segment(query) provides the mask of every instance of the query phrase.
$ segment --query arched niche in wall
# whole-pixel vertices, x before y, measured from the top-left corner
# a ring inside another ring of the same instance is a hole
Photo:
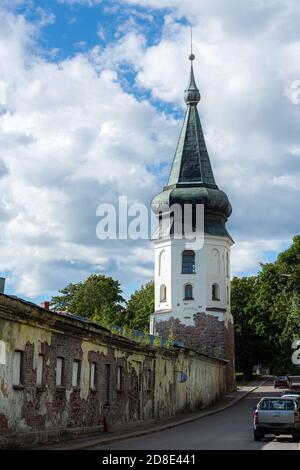
[[[212,300],[215,301],[219,301],[220,299],[220,288],[219,284],[215,283],[212,286]]]
[[[167,297],[167,292],[165,284],[162,284],[160,287],[160,302],[165,302]]]
[[[162,250],[159,255],[158,271],[158,275],[161,276],[165,267],[166,255],[165,250]]]
[[[214,248],[211,252],[211,270],[213,274],[220,274],[221,257],[218,249]]]
[[[226,276],[229,277],[230,277],[230,265],[229,254],[227,250],[226,255]]]

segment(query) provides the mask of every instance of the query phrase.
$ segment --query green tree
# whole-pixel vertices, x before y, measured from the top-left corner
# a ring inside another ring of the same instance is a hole
[[[236,366],[247,375],[251,374],[252,366],[257,363],[268,365],[275,371],[280,372],[291,370],[291,346],[293,339],[299,339],[300,333],[300,236],[295,236],[291,246],[279,255],[276,261],[272,263],[261,264],[261,269],[257,276],[239,279],[235,277],[232,282],[232,312],[235,320],[236,342]]]
[[[51,306],[56,310],[64,310],[76,315],[98,321],[102,324],[107,326],[119,323],[123,323],[124,317],[124,307],[125,301],[123,297],[119,282],[110,277],[103,275],[99,275],[93,274],[84,281],[77,284],[70,284],[60,291],[62,295],[51,298]]]
[[[265,351],[264,336],[257,333],[255,302],[256,287],[257,277],[253,277],[233,278],[231,285],[231,306],[234,319],[235,331],[236,369],[243,372],[244,376],[248,379],[252,378],[253,365],[261,362],[264,357]]]
[[[59,291],[62,295],[54,296],[52,298],[50,302],[50,305],[57,311],[68,311],[71,303],[76,291],[79,289],[82,284],[83,283],[74,284],[70,283],[64,288]]]
[[[127,305],[126,314],[126,322],[130,328],[146,331],[148,331],[149,327],[150,314],[154,312],[154,282],[150,281],[139,289],[133,293]]]
[[[273,263],[264,264],[258,276],[258,296],[260,307],[260,321],[268,335],[268,339],[274,350],[271,365],[274,369],[280,373],[291,369],[291,345],[295,335],[298,335],[299,329],[297,326],[297,308],[300,291],[300,237],[296,236],[288,249],[279,254],[277,260]]]
[[[300,339],[300,294],[294,294],[292,301],[291,309],[286,321],[282,336],[282,340],[290,345],[293,341],[293,340]]]

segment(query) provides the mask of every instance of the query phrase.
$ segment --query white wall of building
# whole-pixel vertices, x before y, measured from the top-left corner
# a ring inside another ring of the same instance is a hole
[[[182,274],[182,254],[186,247],[186,239],[178,240],[172,239],[154,241],[155,257],[155,321],[165,321],[172,317],[177,318],[185,325],[194,325],[193,315],[202,311],[216,316],[222,321],[231,321],[230,306],[230,248],[233,242],[228,238],[205,235],[203,248],[194,248],[195,256],[195,274]],[[184,288],[185,284],[191,284],[193,288],[193,300],[184,300]],[[220,300],[212,300],[212,286],[215,282],[219,286]],[[166,301],[161,301],[161,285],[166,285]],[[207,308],[216,310],[206,310]]]

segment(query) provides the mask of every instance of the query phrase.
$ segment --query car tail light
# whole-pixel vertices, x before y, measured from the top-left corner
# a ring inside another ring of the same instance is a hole
[[[294,412],[294,423],[296,426],[299,422],[299,412]]]
[[[256,424],[256,426],[259,422],[259,418],[258,411],[255,411],[254,416],[254,424]]]

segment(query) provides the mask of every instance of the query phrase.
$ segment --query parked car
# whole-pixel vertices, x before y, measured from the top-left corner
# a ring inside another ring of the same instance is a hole
[[[282,435],[292,435],[294,441],[299,442],[300,434],[299,405],[297,400],[293,398],[273,397],[264,397],[259,402],[255,408],[253,423],[254,440],[259,441],[267,434]]]
[[[281,394],[281,396],[288,395],[295,396],[293,395],[298,396],[300,396],[300,389],[287,389],[289,390],[284,390]]]
[[[279,376],[274,379],[274,388],[280,388],[285,387],[290,388],[291,384],[290,378],[287,376]]]
[[[295,393],[293,394],[288,393],[283,395],[282,394],[282,398],[287,398],[296,399],[299,407],[300,403],[300,393],[296,394]]]

